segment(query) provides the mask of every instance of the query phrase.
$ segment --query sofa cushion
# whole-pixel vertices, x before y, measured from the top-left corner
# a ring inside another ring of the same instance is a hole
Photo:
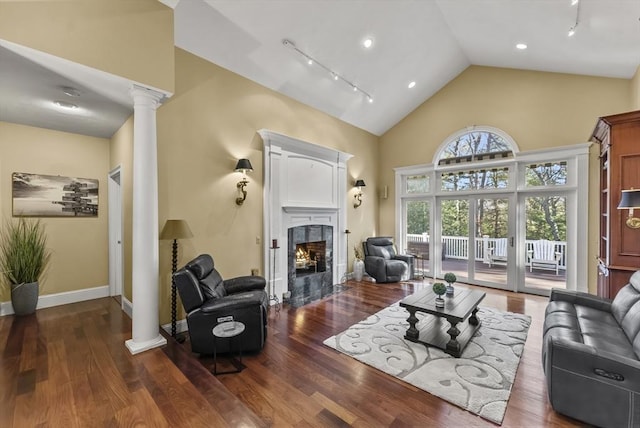
[[[640,357],[640,347],[638,339],[640,335],[640,270],[631,276],[630,283],[621,289],[616,296],[612,303],[612,313],[616,320],[622,328],[628,339],[633,345],[634,352],[639,359]]]
[[[406,263],[400,260],[390,260],[386,262],[386,271],[388,277],[402,276],[406,271],[408,267]]]

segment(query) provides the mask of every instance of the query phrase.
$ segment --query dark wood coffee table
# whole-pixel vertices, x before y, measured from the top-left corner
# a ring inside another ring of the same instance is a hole
[[[480,291],[456,288],[454,295],[450,297],[444,296],[445,308],[436,308],[435,304],[436,294],[429,288],[410,295],[400,302],[400,306],[406,308],[410,315],[408,319],[409,327],[405,335],[405,339],[442,349],[449,354],[458,358],[469,341],[482,322],[477,318],[478,305],[484,298],[486,294]],[[419,330],[416,326],[419,320],[416,316],[416,311],[428,314],[421,322]],[[444,317],[448,323],[443,322]]]

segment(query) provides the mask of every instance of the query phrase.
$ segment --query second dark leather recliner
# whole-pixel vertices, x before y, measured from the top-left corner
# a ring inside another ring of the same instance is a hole
[[[265,278],[258,276],[245,276],[224,280],[215,268],[211,255],[203,254],[188,263],[174,274],[175,283],[187,315],[187,321],[192,351],[201,354],[213,354],[215,342],[218,353],[230,352],[230,340],[214,340],[212,330],[215,326],[229,317],[244,324],[245,330],[238,338],[241,342],[243,351],[257,351],[262,349],[267,335],[267,320],[268,298],[265,288],[266,283]]]
[[[413,256],[397,254],[391,237],[369,237],[363,244],[364,253],[365,271],[379,283],[397,282],[406,279],[410,278],[413,267]]]

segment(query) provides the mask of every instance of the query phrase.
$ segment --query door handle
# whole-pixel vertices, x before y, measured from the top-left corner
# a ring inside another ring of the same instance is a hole
[[[515,239],[514,237],[510,237],[509,240],[511,248],[512,247],[514,247],[514,243]]]

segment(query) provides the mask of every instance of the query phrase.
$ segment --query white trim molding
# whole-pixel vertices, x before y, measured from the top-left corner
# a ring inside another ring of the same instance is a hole
[[[51,307],[74,303],[101,298],[105,297],[109,297],[110,286],[108,285],[97,287],[52,294],[40,295],[37,304],[36,310]],[[0,316],[10,315],[14,314],[14,310],[10,301],[0,303]]]

